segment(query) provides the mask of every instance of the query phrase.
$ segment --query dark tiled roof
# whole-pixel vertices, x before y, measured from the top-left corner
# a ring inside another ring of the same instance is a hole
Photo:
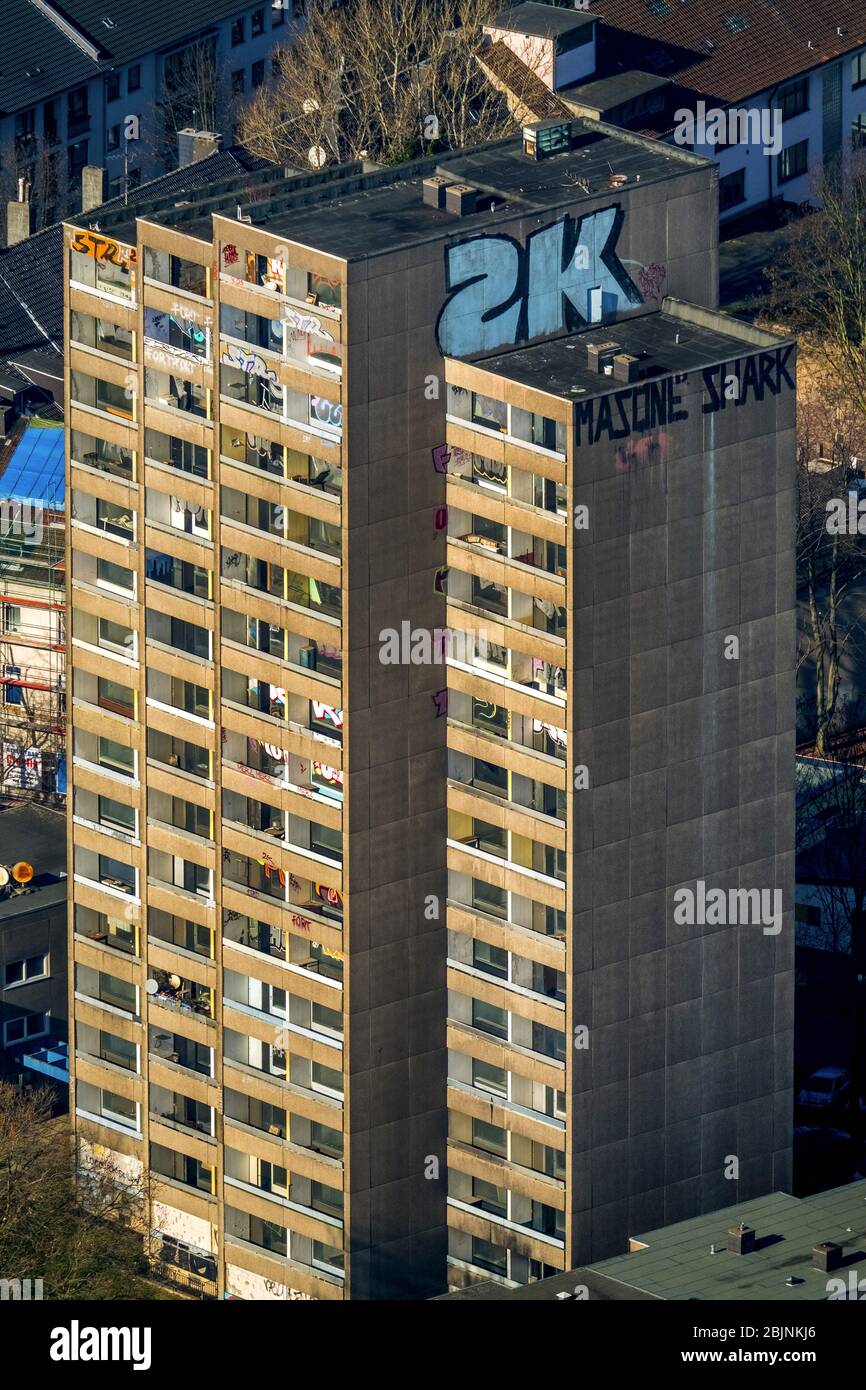
[[[51,391],[56,400],[62,400],[63,288],[63,227],[58,223],[0,252],[0,357],[4,378],[14,371],[20,376],[22,385],[29,383]],[[258,172],[275,168],[237,145],[191,165],[171,172],[130,191],[127,205],[119,197],[77,219],[107,229],[117,220],[131,220],[164,199],[169,207],[186,194],[238,180],[238,197],[246,196],[247,181],[254,179]],[[113,13],[114,0],[102,0],[107,12]]]
[[[87,44],[99,52],[95,59],[52,22],[31,0],[3,0],[0,8],[6,34],[15,37],[0,56],[0,113],[19,111],[94,77],[99,73],[195,36],[226,17],[244,11],[244,0],[187,0],[182,5],[175,0],[67,0],[48,0],[75,26]],[[113,28],[103,25],[105,17],[114,21]]]
[[[598,32],[600,70],[636,68],[659,72],[686,87],[724,103],[742,100],[853,50],[866,42],[866,8],[861,0],[590,0],[590,11],[603,21]]]
[[[526,0],[526,3],[518,4],[503,11],[492,22],[490,27],[503,29],[527,35],[543,37],[558,37],[594,23],[595,17],[586,12],[546,3],[538,3],[534,0]]]
[[[498,41],[478,51],[478,61],[490,74],[493,80],[512,93],[527,110],[535,121],[550,120],[560,118],[569,119],[573,113],[518,56],[503,40]]]

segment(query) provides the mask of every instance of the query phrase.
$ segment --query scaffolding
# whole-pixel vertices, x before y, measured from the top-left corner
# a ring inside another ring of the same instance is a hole
[[[0,795],[61,805],[65,799],[66,782],[65,575],[65,481],[62,465],[63,429],[52,421],[23,421],[0,456]]]

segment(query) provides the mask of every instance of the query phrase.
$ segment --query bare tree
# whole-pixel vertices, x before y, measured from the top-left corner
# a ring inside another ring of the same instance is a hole
[[[132,1299],[159,1296],[138,1274],[145,1268],[141,1232],[146,1222],[148,1195],[146,1187],[109,1159],[90,1152],[85,1177],[78,1168],[74,1143],[66,1117],[52,1119],[51,1093],[45,1090],[26,1097],[8,1082],[0,1082],[0,1270],[5,1279],[42,1278],[44,1299]]]
[[[31,210],[31,231],[38,231],[57,222],[73,211],[71,184],[64,150],[40,136],[34,136],[25,142],[10,142],[0,150],[0,202],[3,214],[1,218],[4,244],[6,231],[5,205],[18,199],[19,179],[25,179]]]
[[[239,137],[253,152],[279,163],[303,167],[368,158],[382,163],[397,163],[432,150],[460,148],[503,136],[515,127],[505,99],[486,78],[477,60],[484,27],[502,9],[498,0],[410,0],[400,5],[382,5],[380,0],[358,0],[337,9],[326,0],[312,0],[305,26],[290,46],[276,52],[273,82],[259,90],[240,113]]]
[[[813,181],[813,197],[819,208],[791,226],[790,235],[767,272],[774,314],[803,339],[865,421],[866,417],[866,151],[857,151],[823,169]]]
[[[856,712],[857,701],[839,699],[846,662],[855,668],[866,662],[863,644],[863,623],[858,611],[866,562],[866,537],[828,528],[828,504],[848,503],[848,492],[856,483],[851,474],[852,459],[865,449],[866,422],[822,365],[803,360],[799,374],[797,555],[801,621],[798,655],[798,678],[806,736],[813,737],[819,756],[825,756],[831,736]]]
[[[850,957],[852,969],[853,1013],[851,1069],[854,1075],[856,1096],[866,1095],[866,765],[866,729],[834,742],[830,757],[797,760],[797,809],[798,883],[809,886],[821,909],[821,935],[806,943]]]
[[[179,131],[191,127],[199,130],[220,131],[224,129],[229,113],[228,80],[216,61],[215,39],[204,38],[169,56],[165,61],[162,87],[155,108],[156,125],[154,145],[157,157],[162,167],[171,168],[177,164],[177,136]]]

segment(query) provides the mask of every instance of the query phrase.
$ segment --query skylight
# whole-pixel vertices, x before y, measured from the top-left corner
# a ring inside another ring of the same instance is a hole
[[[733,15],[724,19],[723,25],[730,33],[735,34],[743,32],[748,26],[748,21],[740,15]]]
[[[661,17],[669,15],[674,11],[668,0],[648,0],[647,7],[651,14]]]

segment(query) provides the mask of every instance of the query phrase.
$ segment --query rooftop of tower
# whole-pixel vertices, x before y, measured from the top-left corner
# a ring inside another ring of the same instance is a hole
[[[636,381],[674,373],[686,373],[737,359],[762,348],[771,351],[791,341],[726,315],[666,297],[660,305],[645,306],[614,323],[594,325],[547,340],[492,353],[473,355],[470,362],[492,374],[565,399],[578,399],[618,390]],[[589,361],[587,349],[592,346],[603,347],[602,356],[610,362],[615,354],[638,358],[638,374],[628,379]]]
[[[212,240],[212,214],[249,219],[252,225],[287,240],[351,261],[404,249],[480,227],[490,228],[517,215],[547,214],[566,204],[630,192],[638,187],[714,168],[711,162],[682,149],[626,133],[604,123],[576,117],[571,120],[571,148],[538,160],[525,154],[520,136],[462,151],[440,153],[399,166],[387,167],[361,162],[312,172],[269,169],[255,186],[214,191],[206,187],[187,194],[183,201],[149,208],[139,202],[129,219],[116,215],[100,225],[122,240],[135,241],[134,217],[172,227],[201,240]],[[477,191],[477,210],[459,215],[423,202],[422,181],[438,172],[452,182],[468,184]]]

